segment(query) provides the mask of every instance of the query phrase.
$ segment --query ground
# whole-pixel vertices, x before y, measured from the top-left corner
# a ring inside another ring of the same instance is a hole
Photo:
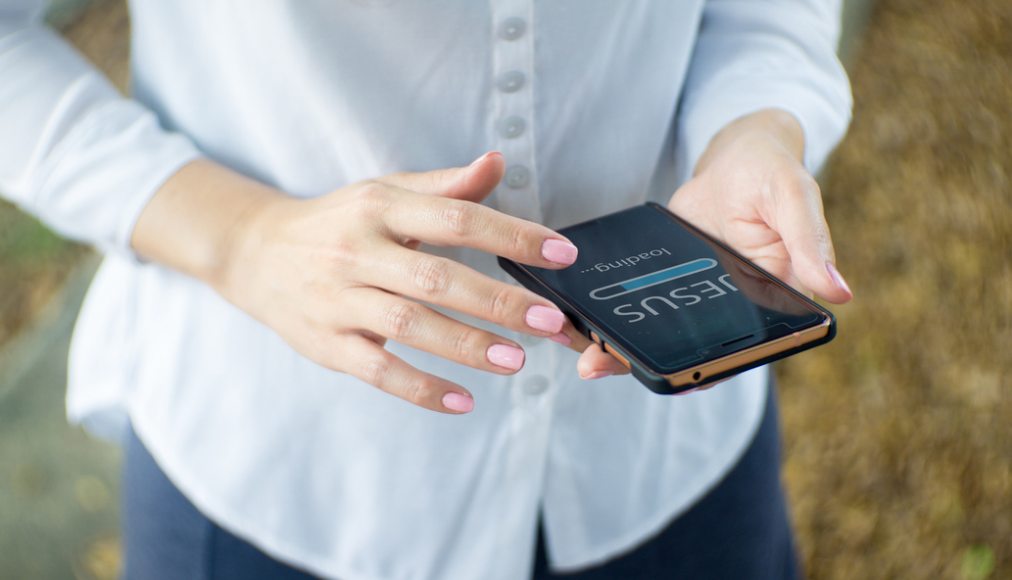
[[[853,304],[837,308],[840,336],[832,343],[779,365],[786,456],[785,473],[801,553],[811,578],[1012,578],[1012,400],[1008,395],[1012,356],[1012,114],[1012,3],[1007,0],[880,0],[871,14],[866,38],[847,50],[855,97],[855,123],[821,179],[841,268],[857,294]],[[0,395],[0,577],[113,578],[116,570],[116,453],[62,423],[62,367],[55,363],[33,366],[32,374]],[[34,320],[85,252],[63,243],[10,208],[0,210],[0,342],[19,343],[27,323]],[[127,18],[119,0],[104,0],[68,28],[67,35],[124,86]],[[46,345],[52,361],[60,361],[66,340],[57,320],[48,321],[54,341]]]
[[[792,359],[781,366],[787,455],[786,476],[803,554],[813,578],[953,578],[1012,577],[1012,399],[1008,396],[1012,369],[1012,133],[1012,35],[1012,3],[1007,0],[947,1],[881,0],[851,67],[856,112],[849,136],[837,152],[822,183],[840,264],[856,294],[853,304],[837,309],[840,337],[829,346]]]

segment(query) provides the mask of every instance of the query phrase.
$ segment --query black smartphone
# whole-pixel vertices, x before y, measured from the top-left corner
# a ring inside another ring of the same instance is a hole
[[[554,302],[572,321],[576,328],[631,369],[633,376],[656,393],[672,394],[699,387],[830,341],[836,333],[833,314],[723,244],[655,203],[647,203],[559,230],[579,248],[578,262],[560,271],[527,266],[499,257],[501,267],[526,287]]]

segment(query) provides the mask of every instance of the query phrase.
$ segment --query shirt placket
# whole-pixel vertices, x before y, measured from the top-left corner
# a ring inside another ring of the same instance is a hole
[[[531,0],[492,0],[493,44],[493,104],[492,127],[493,141],[504,156],[507,166],[503,180],[496,192],[497,205],[505,212],[527,220],[542,222],[537,169],[535,158],[534,75],[533,65],[534,59],[533,9]]]
[[[495,193],[497,206],[503,212],[537,223],[542,221],[535,147],[534,86],[534,12],[532,0],[491,0],[492,18],[492,115],[490,121],[491,143],[504,155],[507,170]],[[538,508],[542,492],[554,388],[550,380],[555,361],[552,341],[519,333],[514,336],[527,352],[525,367],[512,379],[511,410],[508,425],[510,443],[504,465],[512,497],[510,509],[503,511],[500,533],[512,535],[507,545],[532,546]],[[502,564],[514,568],[518,578],[528,573],[530,563],[524,558],[514,558]]]

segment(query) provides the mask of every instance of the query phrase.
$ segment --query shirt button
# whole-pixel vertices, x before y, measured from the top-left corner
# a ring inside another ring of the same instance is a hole
[[[526,27],[525,21],[522,18],[514,17],[503,20],[498,27],[498,34],[501,39],[509,41],[515,40],[519,38],[524,34]]]
[[[496,82],[497,87],[501,92],[510,93],[518,91],[524,86],[525,80],[525,74],[519,71],[509,71],[500,75]]]
[[[530,172],[526,167],[517,165],[518,166],[512,166],[507,169],[505,175],[505,182],[508,187],[515,189],[519,189],[525,187],[530,182]]]
[[[542,375],[534,375],[527,379],[524,385],[524,389],[527,394],[534,396],[542,394],[548,389],[549,383],[548,379]]]
[[[526,123],[523,118],[516,116],[510,116],[500,121],[498,125],[498,130],[500,135],[505,138],[515,138],[519,136],[524,132]]]

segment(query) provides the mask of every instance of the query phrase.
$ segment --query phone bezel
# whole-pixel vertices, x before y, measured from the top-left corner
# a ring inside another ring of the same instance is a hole
[[[722,242],[714,238],[657,203],[647,202],[645,206],[657,211],[680,226],[718,247],[730,257],[792,295],[822,317],[818,320],[789,334],[768,340],[740,349],[714,355],[684,368],[669,369],[659,368],[637,356],[624,337],[605,331],[605,326],[591,313],[585,311],[577,304],[550,287],[544,279],[521,264],[499,257],[500,266],[526,287],[556,303],[573,322],[577,329],[629,367],[636,378],[654,391],[669,394],[704,386],[711,383],[830,341],[835,336],[836,322],[831,312],[799,292]],[[578,227],[589,222],[582,222],[569,227]]]

